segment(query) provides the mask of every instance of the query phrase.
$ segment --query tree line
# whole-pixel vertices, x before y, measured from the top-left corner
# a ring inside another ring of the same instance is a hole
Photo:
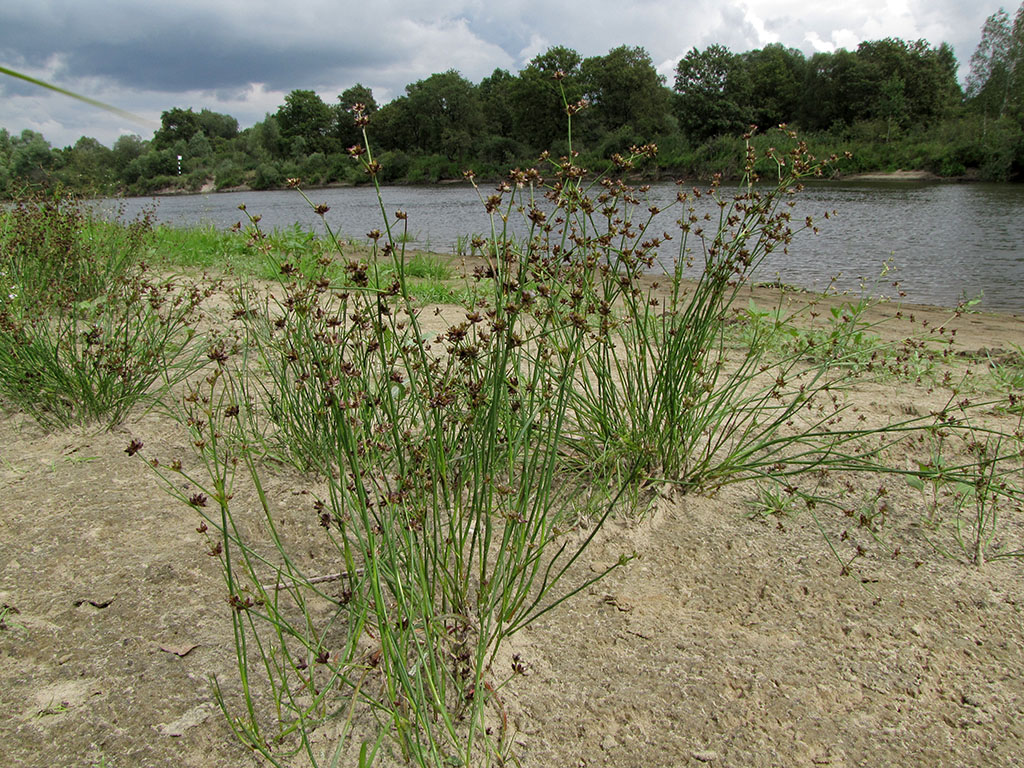
[[[543,150],[558,156],[567,153],[566,102],[573,112],[572,139],[585,164],[598,164],[633,145],[656,142],[660,153],[648,173],[699,176],[740,170],[743,157],[743,135],[752,125],[764,128],[784,124],[797,129],[819,154],[851,150],[847,172],[912,168],[947,176],[1003,180],[1024,178],[1024,2],[1012,18],[1003,8],[987,19],[963,89],[957,79],[957,61],[950,45],[889,38],[861,43],[857,49],[807,55],[778,43],[738,54],[719,44],[689,51],[677,64],[671,84],[658,74],[646,49],[621,45],[602,56],[583,57],[571,48],[554,45],[515,74],[499,68],[476,84],[451,69],[407,85],[402,96],[378,106],[371,89],[357,83],[329,102],[312,90],[293,90],[275,112],[245,131],[231,115],[175,107],[164,112],[152,138],[124,135],[109,148],[88,136],[63,149],[52,148],[42,135],[28,130],[14,136],[0,128],[0,194],[10,195],[29,187],[62,187],[93,194],[142,194],[169,189],[276,188],[295,176],[310,185],[359,183],[363,180],[347,149],[363,141],[355,110],[369,116],[371,140],[386,182],[436,182],[471,169],[483,177],[501,177],[510,167],[532,164]]]

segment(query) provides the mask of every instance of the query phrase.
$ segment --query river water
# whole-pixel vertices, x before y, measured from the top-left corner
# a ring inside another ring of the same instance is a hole
[[[756,278],[821,290],[835,278],[840,289],[890,297],[902,289],[906,301],[951,307],[964,298],[983,297],[978,309],[1024,314],[1024,185],[851,181],[810,183],[797,199],[794,221],[813,216],[821,231],[799,233],[786,253],[773,253],[761,268]],[[261,226],[268,230],[296,225],[316,230],[320,220],[296,191],[241,192],[119,200],[128,216],[155,204],[157,220],[173,226],[209,225],[225,229],[245,217],[237,207],[243,203],[250,213],[262,215]],[[415,247],[450,253],[461,236],[489,232],[489,222],[476,192],[467,185],[384,188],[385,208],[390,216],[398,209],[406,212]],[[327,223],[343,237],[363,240],[368,231],[381,227],[381,212],[373,188],[361,187],[314,190],[308,193],[313,202],[328,204]],[[676,196],[675,184],[653,184],[649,197],[662,205]],[[656,231],[671,230],[680,211],[666,212]],[[893,266],[882,280],[880,276],[888,262]],[[824,212],[837,212],[825,221]]]

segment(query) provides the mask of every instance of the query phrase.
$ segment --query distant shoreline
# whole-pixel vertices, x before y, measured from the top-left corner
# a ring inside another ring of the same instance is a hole
[[[878,171],[836,176],[831,181],[877,181],[941,182],[956,183],[969,182],[974,180],[972,176],[942,177],[924,170],[900,170],[893,171]],[[242,192],[253,191],[251,187],[245,184],[217,189],[212,180],[207,180],[199,189],[193,190],[169,187],[156,190],[141,197],[156,197],[207,194],[225,192]],[[431,183],[415,182],[391,182],[381,186],[443,186],[465,182],[464,178],[444,178]],[[638,184],[674,180],[671,175],[659,174],[652,177],[640,176],[632,181]],[[310,190],[348,187],[356,186],[350,183],[332,183],[328,184],[303,187]],[[275,191],[289,188],[283,185],[260,191]],[[682,177],[685,181],[701,182],[706,180],[696,178]],[[477,179],[486,183],[488,179]]]
[[[847,175],[843,175],[839,180],[844,181],[911,181],[915,182],[924,181],[947,181],[960,182],[969,180],[969,177],[944,178],[930,172],[921,170],[901,170],[886,172],[870,172]]]

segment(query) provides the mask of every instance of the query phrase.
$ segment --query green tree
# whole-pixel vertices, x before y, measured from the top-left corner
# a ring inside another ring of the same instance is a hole
[[[124,174],[125,181],[130,184],[142,183],[144,191],[148,191],[160,179],[157,177],[170,177],[177,176],[177,152],[173,149],[157,149],[151,146],[145,153],[140,155],[130,162]]]
[[[114,178],[113,151],[94,138],[81,137],[74,146],[64,152],[64,165],[62,176],[64,182],[74,189],[101,192],[107,191]]]
[[[203,134],[210,139],[233,139],[239,134],[237,119],[229,115],[216,112],[203,108],[197,117],[198,123]]]
[[[489,76],[484,78],[478,86],[478,93],[483,114],[485,131],[489,134],[504,138],[511,138],[514,128],[514,113],[512,101],[516,78],[506,70],[498,68]]]
[[[334,117],[330,108],[314,91],[297,89],[285,96],[285,103],[279,109],[276,116],[284,146],[290,149],[293,145],[293,140],[300,137],[304,140],[310,152],[333,150],[332,132]]]
[[[56,170],[59,166],[58,156],[51,151],[51,147],[42,134],[26,129],[19,136],[11,139],[11,148],[10,171],[11,175],[17,177],[30,184],[48,186],[51,171]]]
[[[185,157],[189,159],[200,159],[209,158],[213,153],[213,148],[210,141],[204,133],[200,131],[193,135],[193,137],[189,140],[186,152]]]
[[[378,110],[378,106],[370,88],[358,83],[339,95],[338,102],[334,107],[334,134],[341,148],[347,148],[362,141],[361,130],[355,123],[355,105],[362,105],[364,114],[373,116]]]
[[[9,162],[13,151],[13,147],[10,134],[6,128],[0,128],[0,162],[6,166]]]
[[[235,143],[245,154],[249,159],[249,165],[254,168],[256,163],[280,156],[284,153],[283,139],[277,116],[268,114],[264,120],[241,132]]]
[[[693,47],[676,66],[675,89],[678,95],[676,107],[680,125],[688,136],[700,142],[718,135],[741,131],[749,125],[751,119],[745,108],[749,100],[749,82],[741,59],[724,46],[715,44],[701,51]]]
[[[338,97],[339,101],[339,106],[346,111],[352,112],[357,104],[363,104],[364,112],[368,115],[374,114],[378,109],[378,105],[372,93],[372,89],[358,83],[348,88]]]
[[[13,152],[13,148],[9,132],[5,128],[0,128],[0,196],[9,194],[12,178],[12,172],[10,168],[11,159]]]
[[[200,118],[191,108],[185,109],[175,107],[161,113],[161,128],[155,132],[152,142],[155,149],[164,149],[172,147],[179,141],[187,143],[195,133],[201,130]]]
[[[111,151],[111,161],[116,177],[122,181],[126,181],[125,173],[130,163],[145,152],[146,144],[139,136],[127,134],[121,136],[115,141]]]
[[[407,96],[401,96],[382,106],[374,115],[370,124],[370,139],[378,146],[386,150],[399,150],[406,153],[414,148],[416,138],[413,114],[409,106],[409,100]]]
[[[580,69],[582,59],[579,53],[563,46],[556,46],[535,57],[520,73],[510,92],[513,117],[513,137],[536,150],[550,149],[556,141],[564,139],[566,135],[567,118],[561,92],[564,88],[566,98],[571,105],[584,97]],[[579,125],[578,119],[574,124]]]
[[[472,147],[474,138],[480,134],[484,125],[483,114],[475,86],[454,70],[448,70],[407,86],[407,107],[413,118],[414,146],[428,153],[442,154],[452,160],[465,158]]]
[[[840,49],[832,53],[816,53],[810,59],[806,70],[802,96],[798,110],[798,121],[802,128],[813,131],[851,125],[860,111],[867,85],[864,81],[864,73],[858,69],[858,63],[854,54],[844,49]]]
[[[604,132],[611,132],[627,125],[642,136],[655,136],[666,129],[670,94],[664,87],[664,80],[657,72],[647,51],[641,47],[621,46],[610,51],[607,55],[591,57],[582,62],[580,72],[585,95],[593,109],[592,118]]]
[[[886,122],[886,142],[890,142],[894,128],[901,125],[906,118],[907,108],[905,94],[905,81],[894,73],[881,86],[881,98],[880,113]]]
[[[806,75],[807,61],[800,50],[786,48],[780,44],[770,44],[761,49],[742,54],[741,58],[748,82],[749,96],[745,111],[753,123],[763,129],[795,121],[798,115],[802,90]]]
[[[1018,9],[1012,24],[1008,13],[1002,8],[987,18],[982,29],[981,39],[970,60],[970,70],[966,85],[965,94],[972,108],[987,118],[998,118],[1019,110],[1024,104],[1024,22],[1024,2]]]
[[[908,42],[893,37],[880,40],[861,43],[856,52],[857,95],[855,119],[882,119],[888,122],[893,118],[893,105],[899,101],[901,119],[926,126],[943,117],[960,98],[959,86],[956,81],[956,61],[951,48],[947,44],[934,49],[926,40]],[[896,90],[902,90],[897,97]]]

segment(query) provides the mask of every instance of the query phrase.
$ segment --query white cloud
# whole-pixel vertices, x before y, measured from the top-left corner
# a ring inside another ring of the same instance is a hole
[[[534,58],[552,46],[545,37],[535,32],[530,37],[528,44],[519,51],[517,64],[520,69],[527,64]]]

